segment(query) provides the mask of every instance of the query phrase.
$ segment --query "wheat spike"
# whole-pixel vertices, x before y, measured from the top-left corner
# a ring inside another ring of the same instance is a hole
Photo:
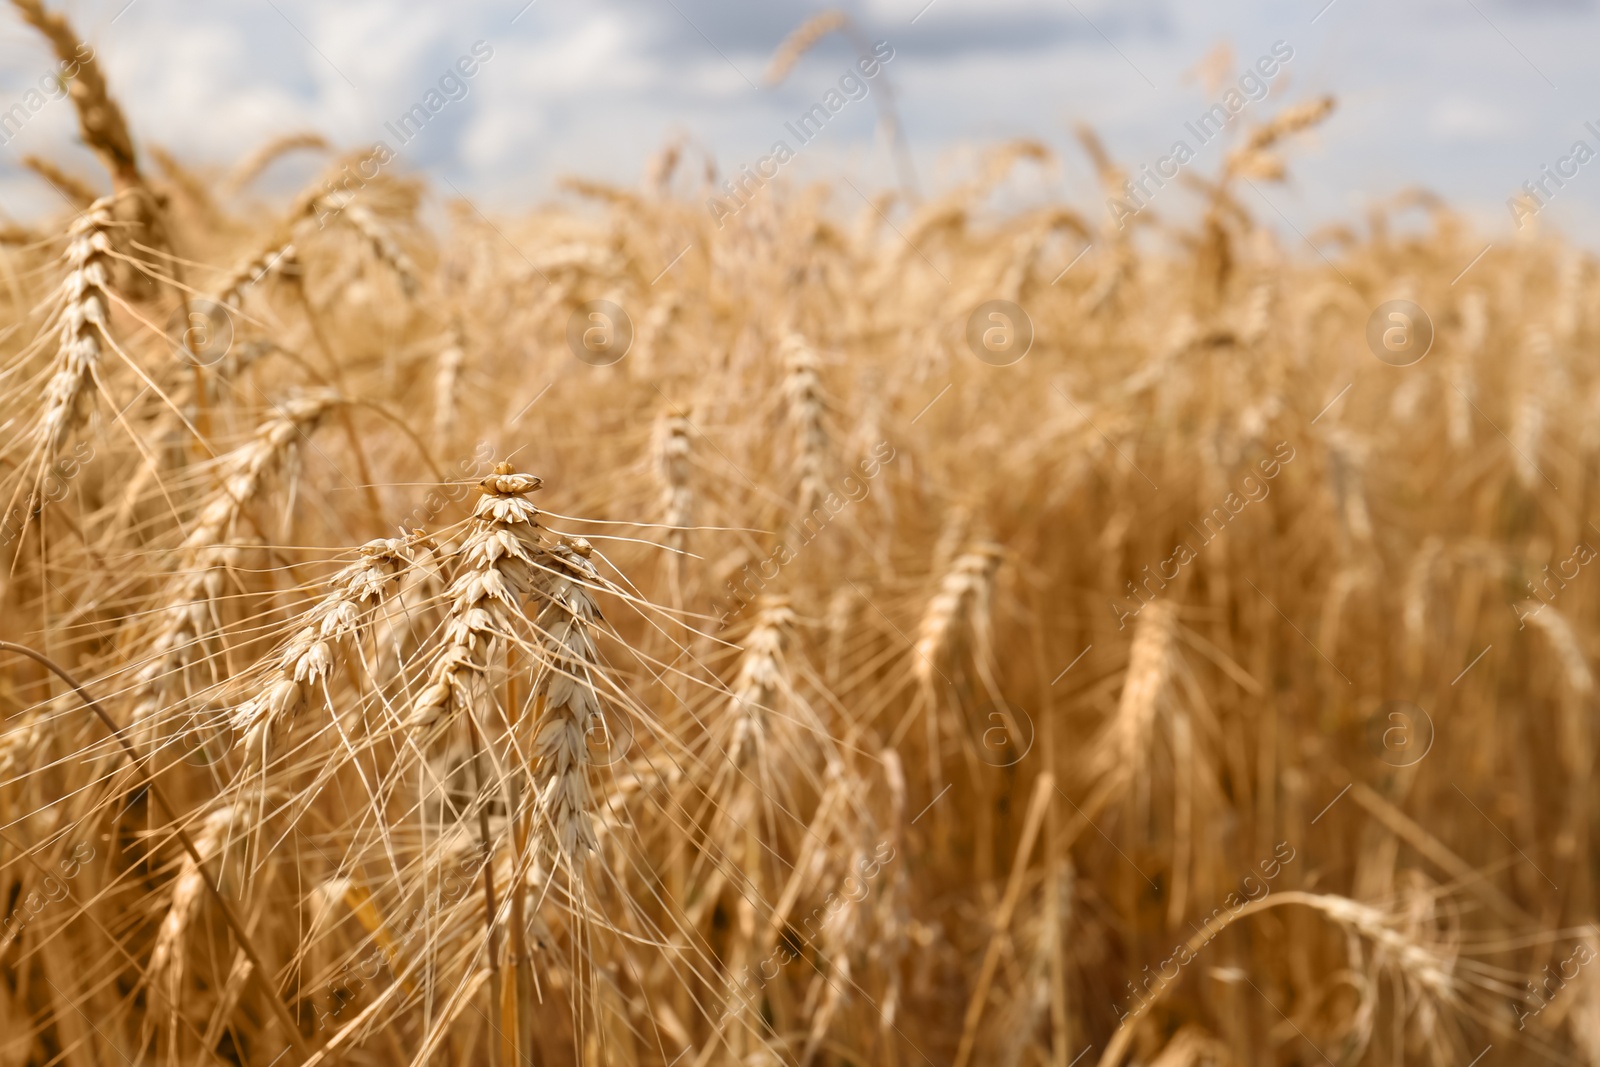
[[[50,161],[34,155],[23,156],[22,162],[25,167],[40,175],[44,180],[72,202],[80,210],[88,208],[101,197],[88,182],[65,171]]]
[[[1512,462],[1521,485],[1530,490],[1543,481],[1539,460],[1543,444],[1547,407],[1548,380],[1552,372],[1553,344],[1550,334],[1542,327],[1531,327],[1524,340],[1522,369],[1518,377],[1520,388],[1516,391],[1508,437],[1512,450]]]
[[[775,84],[783,80],[802,56],[813,48],[827,34],[843,29],[851,23],[847,14],[837,9],[830,9],[813,16],[790,34],[776,50],[765,75],[768,84]]]
[[[161,708],[175,682],[172,673],[196,659],[202,635],[222,623],[215,606],[223,597],[226,573],[238,564],[242,549],[232,541],[239,516],[261,491],[267,476],[288,460],[329,411],[342,401],[337,394],[322,390],[289,399],[262,426],[250,441],[223,457],[219,474],[221,485],[202,506],[195,522],[175,553],[177,574],[167,589],[167,601],[156,614],[150,657],[135,676],[137,694],[135,721],[145,720]]]
[[[204,880],[193,857],[186,854],[180,864],[179,872],[172,884],[168,908],[157,932],[146,974],[148,987],[161,1004],[169,1019],[169,1041],[176,1047],[178,1036],[178,1018],[182,1010],[190,932],[198,922],[206,896]],[[235,805],[224,805],[207,815],[195,840],[196,849],[202,861],[208,863],[218,855],[231,836],[240,813]]]
[[[594,804],[590,779],[588,737],[601,712],[601,697],[595,681],[600,666],[592,635],[601,615],[590,591],[600,579],[590,559],[589,543],[576,537],[551,546],[539,594],[543,606],[537,619],[550,662],[538,689],[543,701],[544,716],[536,735],[538,804],[551,830],[558,854],[573,866],[598,845],[592,822]]]
[[[808,514],[829,492],[825,474],[828,461],[829,437],[825,422],[827,406],[821,383],[817,354],[799,334],[791,332],[785,336],[782,347],[785,370],[784,389],[788,404],[789,417],[796,436],[795,454],[799,478],[799,512]]]
[[[787,597],[764,598],[753,625],[744,643],[737,676],[732,686],[731,706],[737,715],[728,748],[728,757],[741,766],[765,760],[771,731],[768,714],[785,685],[787,674],[783,661],[783,651],[792,633],[796,619]]]
[[[281,243],[275,242],[237,264],[222,281],[217,291],[217,301],[235,309],[241,305],[246,291],[270,275],[298,277],[302,269],[296,245],[291,240]]]
[[[1140,766],[1147,762],[1156,724],[1162,705],[1169,697],[1177,666],[1177,611],[1171,603],[1157,601],[1141,608],[1136,624],[1121,696],[1117,708],[1097,748],[1093,766],[1097,774],[1124,785],[1134,779]]]
[[[68,272],[61,286],[62,306],[59,317],[59,347],[53,373],[45,390],[45,404],[38,430],[40,448],[48,460],[59,453],[69,434],[84,423],[102,355],[113,342],[109,334],[111,228],[113,224],[110,199],[97,200],[72,226],[65,255]]]
[[[1449,438],[1453,447],[1459,450],[1469,447],[1472,442],[1475,398],[1477,394],[1476,358],[1484,343],[1488,328],[1487,301],[1482,291],[1474,288],[1463,294],[1459,304],[1461,331],[1459,348],[1448,362],[1450,389],[1446,394]]]
[[[112,175],[119,189],[143,186],[131,135],[120,107],[111,96],[99,63],[91,48],[85,55],[85,47],[64,16],[48,11],[40,0],[11,0],[25,20],[49,40],[59,60],[76,64],[77,73],[68,86],[77,112],[83,142],[93,150]]]
[[[661,522],[668,527],[665,544],[676,552],[684,551],[689,527],[694,522],[694,494],[691,481],[691,425],[688,419],[674,412],[666,412],[657,420],[654,437],[655,455],[654,468],[660,485],[661,499]]]
[[[277,723],[299,711],[333,670],[342,643],[370,624],[373,611],[412,561],[412,549],[420,534],[408,539],[375,539],[360,547],[358,560],[345,568],[328,583],[328,592],[304,616],[283,647],[275,669],[263,690],[240,705],[233,714],[233,726],[242,744],[249,746]]]
[[[426,728],[447,714],[477,717],[487,713],[490,652],[516,636],[522,601],[534,590],[536,559],[540,557],[542,536],[537,509],[526,496],[542,487],[541,478],[516,472],[508,463],[502,463],[478,483],[479,495],[464,539],[457,553],[460,568],[446,592],[450,605],[445,619],[442,645],[432,664],[431,682],[412,703],[412,724]]]
[[[458,410],[458,393],[461,371],[465,356],[458,329],[451,341],[439,353],[434,385],[434,432],[440,441],[451,441],[454,436]]]
[[[945,575],[923,614],[914,648],[915,654],[914,668],[920,681],[931,688],[940,663],[953,651],[963,626],[969,626],[976,637],[985,634],[990,626],[990,606],[995,575],[1004,557],[1004,550],[996,544],[978,543],[958,557]]]
[[[223,183],[224,192],[236,194],[248,186],[276,160],[289,153],[296,151],[323,151],[330,147],[326,139],[319,134],[307,132],[283,135],[269,140],[236,164]]]

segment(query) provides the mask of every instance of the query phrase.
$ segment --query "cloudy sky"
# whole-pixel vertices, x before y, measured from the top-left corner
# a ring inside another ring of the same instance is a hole
[[[1410,184],[1431,188],[1478,219],[1490,237],[1512,230],[1506,199],[1583,139],[1600,148],[1584,121],[1600,122],[1600,76],[1590,52],[1600,37],[1600,12],[1591,0],[931,0],[848,0],[843,5],[870,39],[888,42],[895,56],[886,66],[925,190],[964,175],[982,146],[1015,136],[1037,137],[1057,150],[1058,167],[1020,178],[1017,196],[1052,194],[1103,211],[1070,131],[1080,121],[1093,125],[1125,164],[1154,163],[1217,96],[1190,72],[1224,42],[1242,68],[1282,41],[1293,52],[1265,100],[1250,104],[1246,118],[1264,118],[1281,104],[1332,92],[1340,108],[1319,133],[1296,148],[1289,185],[1264,187],[1258,214],[1298,231],[1361,215],[1370,203]],[[139,137],[198,164],[224,164],[276,134],[312,129],[339,143],[395,142],[386,130],[480,40],[493,50],[460,101],[451,103],[402,152],[403,164],[491,209],[507,210],[551,196],[555,177],[571,173],[633,183],[660,144],[679,135],[712,156],[724,174],[761,157],[794,118],[835,84],[855,55],[842,38],[818,47],[775,89],[761,77],[778,42],[823,5],[685,0],[467,0],[48,0],[65,9],[101,57]],[[786,171],[798,178],[844,169],[862,189],[891,185],[894,171],[869,101],[849,105]],[[22,154],[63,152],[76,136],[69,105],[50,102],[0,152],[0,212],[23,217],[47,207],[54,194],[16,166]],[[51,63],[39,39],[7,9],[0,12],[0,111],[16,103]],[[1600,247],[1600,159],[1560,189],[1539,218]],[[1223,150],[1213,142],[1192,164],[1202,174],[1216,165]]]

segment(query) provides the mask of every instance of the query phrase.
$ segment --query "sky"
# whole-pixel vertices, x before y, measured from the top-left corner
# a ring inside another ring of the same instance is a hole
[[[192,165],[222,167],[280,133],[314,131],[343,146],[386,140],[409,170],[489,211],[513,211],[556,196],[555,179],[568,174],[632,184],[664,142],[683,137],[693,160],[709,154],[723,176],[763,157],[780,138],[799,150],[783,174],[796,180],[842,173],[865,192],[894,184],[893,158],[876,122],[876,98],[849,103],[812,142],[799,147],[784,127],[825,96],[858,56],[842,36],[825,40],[775,88],[762,78],[776,46],[823,5],[687,0],[203,0],[46,0],[65,11],[101,60],[140,144],[159,145]],[[1016,136],[1043,140],[1057,162],[1018,175],[1012,196],[1068,200],[1096,213],[1106,208],[1071,131],[1088,123],[1124,165],[1153,164],[1220,95],[1193,72],[1220,44],[1231,48],[1237,73],[1278,48],[1292,53],[1242,119],[1262,122],[1280,106],[1330,93],[1339,101],[1333,117],[1289,151],[1290,181],[1247,192],[1259,217],[1301,235],[1327,223],[1361,220],[1370,206],[1409,186],[1427,187],[1467,214],[1494,240],[1516,230],[1507,201],[1584,139],[1600,153],[1600,73],[1591,54],[1600,37],[1596,0],[849,0],[841,5],[869,39],[893,50],[877,79],[892,88],[923,192],[939,190],[970,173],[984,149]],[[70,159],[79,173],[105,181],[79,148],[70,103],[48,100],[0,150],[0,213],[22,219],[50,209],[55,193],[17,164],[28,153]],[[41,40],[8,9],[0,10],[0,113],[21,100],[53,64]],[[1534,222],[1600,248],[1600,158],[1550,195]],[[488,56],[427,127],[401,147],[389,128],[476,48]],[[265,180],[290,185],[312,173],[310,159],[280,165]],[[1202,175],[1214,170],[1227,148],[1212,141],[1189,166]]]

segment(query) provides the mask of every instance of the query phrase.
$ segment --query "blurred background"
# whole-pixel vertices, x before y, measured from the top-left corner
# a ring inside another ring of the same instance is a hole
[[[1054,172],[1020,171],[1007,195],[1062,198],[1098,209],[1091,168],[1071,137],[1075,123],[1092,124],[1123,164],[1153,163],[1221,90],[1210,89],[1283,41],[1295,54],[1248,119],[1258,123],[1284,103],[1332,92],[1340,111],[1300,147],[1291,183],[1267,188],[1258,214],[1283,233],[1359,216],[1370,203],[1410,184],[1432,189],[1495,235],[1513,227],[1506,200],[1565,153],[1600,114],[1600,74],[1592,60],[1600,19],[1592,0],[1292,0],[1214,0],[1201,4],[1153,0],[869,0],[844,5],[868,37],[895,50],[887,69],[922,185],[931,189],[971,166],[976,146],[1016,136],[1036,137],[1058,151]],[[384,131],[480,39],[494,50],[463,100],[449,104],[403,151],[403,166],[449,183],[434,191],[508,209],[548,196],[562,173],[631,182],[661,144],[677,137],[714,158],[723,176],[765,153],[790,121],[831,87],[854,56],[842,36],[830,35],[775,87],[762,78],[775,47],[820,6],[677,0],[461,0],[446,4],[363,0],[73,0],[62,8],[97,51],[140,136],[193,164],[225,164],[275,135],[312,129],[342,147],[392,138]],[[784,173],[797,178],[842,172],[875,188],[893,184],[893,160],[870,102],[846,108]],[[28,152],[59,158],[77,134],[71,106],[52,101],[6,142],[0,156],[0,212],[26,219],[53,207],[54,194],[18,163]],[[1599,165],[1581,170],[1540,214],[1540,222],[1592,247],[1600,240]],[[44,44],[16,19],[0,24],[0,112],[14,104],[51,66]],[[266,187],[294,188],[312,173],[313,159],[277,166]],[[1218,162],[1202,152],[1193,169],[1209,174]]]

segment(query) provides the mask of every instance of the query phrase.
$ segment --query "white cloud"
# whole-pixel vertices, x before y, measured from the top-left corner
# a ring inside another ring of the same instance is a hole
[[[889,25],[899,22],[909,25],[912,18],[917,18],[917,25],[949,15],[1006,16],[1029,15],[1054,18],[1061,14],[1064,5],[1054,0],[935,0],[930,7],[927,0],[866,0],[865,11],[870,17]],[[1118,4],[1111,0],[1079,0],[1078,7],[1090,20],[1136,4]]]
[[[140,0],[112,22],[127,0],[53,0],[63,4],[102,57],[138,138],[204,161],[231,160],[276,133],[311,128],[344,143],[368,142],[435,83],[447,64],[482,37],[496,49],[468,96],[408,154],[408,166],[440,170],[466,193],[512,190],[522,203],[541,197],[560,172],[631,182],[664,137],[679,130],[710,150],[726,169],[765,153],[784,122],[833,82],[848,50],[834,41],[806,58],[781,88],[754,87],[772,48],[806,12],[736,6],[732,0],[541,0],[510,24],[525,0],[459,0],[428,4],[368,0]],[[1511,185],[1563,150],[1586,117],[1581,100],[1600,98],[1600,74],[1588,61],[1585,44],[1600,28],[1597,6],[1485,7],[1496,25],[1446,0],[1387,6],[1375,0],[1340,0],[1316,22],[1274,0],[1216,0],[1200,6],[1168,0],[1059,0],[938,0],[912,25],[927,0],[862,0],[852,10],[873,37],[890,39],[898,53],[887,69],[927,185],[939,160],[974,159],[984,146],[1012,136],[1038,136],[1059,151],[1073,196],[1095,196],[1070,132],[1074,122],[1090,122],[1122,160],[1139,162],[1165,150],[1205,97],[1183,74],[1218,41],[1229,41],[1242,63],[1283,37],[1297,52],[1274,96],[1252,108],[1251,120],[1313,93],[1334,91],[1342,105],[1315,140],[1294,145],[1288,154],[1299,192],[1295,220],[1307,226],[1418,181],[1461,203],[1497,203]],[[22,213],[36,179],[16,169],[16,150],[54,153],[76,138],[71,109],[52,104],[0,158],[0,204]],[[806,150],[817,170],[839,159],[864,167],[868,184],[885,175],[869,105]],[[0,10],[0,105],[50,65],[47,50],[8,10]]]
[[[1511,131],[1515,124],[1515,116],[1507,109],[1497,104],[1477,99],[1452,95],[1436,101],[1429,114],[1429,131],[1436,138],[1443,141],[1489,143]]]

